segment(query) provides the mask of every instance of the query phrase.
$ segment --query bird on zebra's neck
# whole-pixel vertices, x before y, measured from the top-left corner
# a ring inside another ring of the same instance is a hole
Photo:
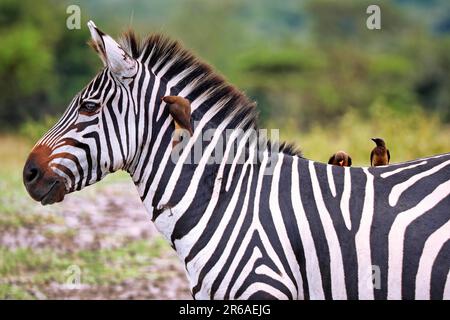
[[[371,140],[375,142],[376,143],[376,147],[371,151],[370,158],[370,162],[371,166],[381,166],[389,164],[390,160],[390,153],[388,148],[387,150],[386,144],[384,140],[380,138],[372,138]]]
[[[189,131],[188,132],[191,137],[193,134],[191,123],[191,104],[189,100],[185,98],[178,96],[166,96],[161,99],[168,104],[169,112],[173,118],[175,123],[175,129],[173,141],[173,148],[182,140],[183,130]]]
[[[338,166],[345,167],[343,166],[350,167],[352,164],[352,158],[344,151],[339,151],[330,157],[328,164],[336,165]]]

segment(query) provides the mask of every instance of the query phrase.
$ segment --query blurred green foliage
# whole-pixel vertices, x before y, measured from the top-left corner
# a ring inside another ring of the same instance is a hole
[[[28,119],[21,124],[19,131],[20,135],[28,139],[30,143],[35,143],[56,123],[58,119],[56,116],[46,115],[41,120]]]
[[[149,1],[137,0],[125,3],[102,0],[92,1],[83,0],[58,2],[53,0],[31,1],[0,0],[0,35],[3,41],[0,53],[0,126],[5,131],[21,125],[21,132],[34,139],[48,128],[54,116],[59,116],[72,98],[94,75],[101,65],[99,59],[84,43],[90,38],[84,23],[91,18],[103,29],[113,35],[132,26],[142,35],[148,32],[163,32],[179,39],[258,103],[262,125],[278,128],[290,128],[288,134],[309,132],[319,127],[326,131],[331,130],[351,116],[358,116],[357,120],[369,124],[374,116],[373,107],[381,101],[385,110],[384,121],[389,123],[389,117],[424,115],[432,117],[439,128],[450,122],[450,5],[447,1],[383,0],[376,2],[381,8],[381,30],[370,31],[366,27],[366,8],[373,1],[287,0],[279,2],[268,0],[253,1],[229,0],[219,2],[212,0],[155,0]],[[66,29],[66,6],[77,3],[81,9],[81,30]],[[378,127],[378,136],[386,136],[384,122]]]
[[[68,103],[68,99],[84,86],[86,82],[94,73],[98,66],[97,59],[90,54],[86,44],[88,32],[70,32],[66,27],[66,20],[65,5],[61,2],[49,0],[41,1],[23,0],[25,1],[0,0],[0,36],[2,40],[2,45],[0,51],[0,103],[0,124],[3,130],[10,130],[28,119],[41,119],[47,115],[60,113]]]

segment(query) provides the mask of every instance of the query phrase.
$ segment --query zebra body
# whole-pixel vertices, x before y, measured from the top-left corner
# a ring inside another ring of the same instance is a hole
[[[176,43],[159,36],[152,36],[141,45],[132,34],[125,35],[121,46],[90,23],[93,45],[106,67],[76,96],[59,122],[36,144],[24,168],[24,182],[31,196],[44,204],[61,201],[66,194],[97,182],[107,174],[122,169],[130,173],[142,200],[157,228],[172,245],[185,265],[193,296],[198,299],[240,299],[263,298],[296,299],[371,299],[450,298],[450,154],[382,167],[370,168],[338,167],[307,160],[289,146],[278,146],[253,134],[256,128],[254,104]],[[174,126],[162,97],[168,95],[186,97],[192,104],[193,135],[178,148],[172,146]]]
[[[227,171],[214,177],[215,186],[223,190],[215,193],[213,188],[209,188],[210,197],[200,202],[189,194],[203,194],[205,190],[191,180],[188,184],[176,185],[174,191],[184,195],[177,205],[160,213],[154,221],[159,230],[173,243],[181,259],[185,264],[195,298],[233,299],[270,296],[282,299],[402,299],[450,298],[450,231],[450,180],[450,154],[379,168],[344,168],[324,164],[281,153],[275,157],[275,168],[272,175],[263,174],[268,156],[260,163],[239,166],[235,171],[229,191],[223,187],[229,178]],[[151,213],[155,208],[144,201]]]

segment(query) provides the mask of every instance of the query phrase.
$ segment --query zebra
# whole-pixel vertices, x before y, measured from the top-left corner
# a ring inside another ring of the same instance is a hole
[[[381,167],[338,167],[306,159],[294,146],[257,138],[252,132],[257,128],[255,104],[179,43],[159,34],[152,34],[142,41],[130,30],[117,41],[88,21],[92,45],[105,66],[84,89],[75,96],[60,119],[34,146],[24,166],[23,181],[30,196],[44,205],[62,201],[65,195],[97,182],[110,173],[123,169],[129,173],[154,224],[176,251],[185,268],[193,298],[198,299],[450,299],[450,153]],[[162,97],[170,95],[182,97],[191,102],[192,135],[175,147],[172,142],[175,124]],[[226,146],[222,161],[210,161],[227,130],[232,134],[222,143]],[[197,161],[189,161],[198,142],[203,148]],[[203,134],[212,128],[215,133],[205,140]]]

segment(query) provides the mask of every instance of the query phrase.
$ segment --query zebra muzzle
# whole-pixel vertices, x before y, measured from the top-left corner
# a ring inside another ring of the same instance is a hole
[[[42,146],[38,146],[32,151],[25,164],[23,171],[23,180],[26,190],[33,199],[40,202],[44,205],[62,201],[66,193],[66,189],[64,179],[51,170],[48,165],[50,150],[48,147]]]

